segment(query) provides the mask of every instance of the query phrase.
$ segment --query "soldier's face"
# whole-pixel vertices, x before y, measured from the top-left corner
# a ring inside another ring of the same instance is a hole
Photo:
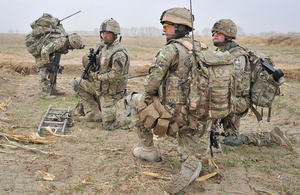
[[[175,34],[175,28],[173,24],[165,23],[164,22],[163,29],[164,34],[165,32],[166,37],[173,37]]]
[[[213,41],[216,42],[223,42],[225,39],[225,35],[220,33],[214,33],[213,37]]]
[[[104,41],[109,41],[113,40],[114,34],[111,32],[102,32],[102,36]]]

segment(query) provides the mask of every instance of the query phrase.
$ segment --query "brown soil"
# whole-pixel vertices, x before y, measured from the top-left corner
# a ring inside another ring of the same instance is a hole
[[[168,178],[180,171],[181,164],[178,160],[177,140],[169,137],[162,137],[155,139],[155,144],[158,148],[162,157],[162,162],[148,162],[132,157],[132,148],[138,144],[138,138],[133,129],[129,130],[104,131],[99,123],[75,122],[73,126],[66,128],[66,137],[58,137],[51,139],[57,143],[46,144],[20,143],[26,146],[48,152],[55,152],[57,156],[40,154],[19,148],[8,147],[6,140],[3,136],[0,147],[0,194],[166,194],[165,189],[168,184],[169,179],[155,179],[141,173],[146,171],[159,174],[163,177]],[[299,131],[300,123],[300,84],[296,81],[300,73],[299,54],[275,52],[271,49],[267,51],[274,54],[278,67],[283,69],[287,76],[287,82],[282,87],[281,91],[284,96],[278,96],[274,103],[271,122],[266,122],[266,116],[260,126],[256,121],[255,117],[250,114],[242,119],[241,133],[256,132],[260,129],[267,132],[277,125],[283,131],[292,142],[295,149],[295,153],[277,145],[270,147],[247,146],[233,147],[223,146],[223,153],[215,153],[215,160],[218,166],[218,174],[204,182],[194,182],[181,193],[184,194],[300,194],[300,158],[297,151],[300,145]],[[38,89],[37,76],[33,58],[24,51],[8,51],[3,49],[0,54],[0,103],[10,102],[10,104],[0,109],[0,131],[7,134],[24,134],[28,132],[36,133],[39,125],[46,111],[50,104],[57,108],[66,108],[70,105],[73,111],[79,98],[75,96],[69,81],[74,77],[80,77],[83,69],[81,65],[81,58],[86,51],[80,53],[75,51],[62,57],[61,64],[65,66],[64,74],[58,76],[58,85],[66,89],[67,95],[51,99],[42,99]],[[151,63],[149,55],[153,57],[158,50],[152,51],[143,55],[141,59],[136,58],[141,54],[132,54],[137,56],[132,60],[130,76],[146,73]],[[142,93],[142,84],[144,77],[131,79],[128,84],[128,92],[136,91]],[[55,177],[53,181],[43,181],[37,174],[38,170],[53,174]],[[204,162],[200,177],[217,170]],[[122,100],[118,103],[120,115],[125,115]],[[291,56],[290,66],[282,62],[286,55]],[[46,137],[52,136],[43,130],[41,136]]]

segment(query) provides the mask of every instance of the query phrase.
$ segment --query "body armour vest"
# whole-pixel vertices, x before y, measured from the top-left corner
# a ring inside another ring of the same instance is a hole
[[[234,63],[234,73],[236,80],[236,95],[239,96],[249,96],[250,92],[250,81],[251,71],[249,59],[249,55],[247,51],[243,48],[239,46],[235,46],[237,47],[233,47],[228,50],[233,57],[235,58]],[[245,59],[245,67],[243,67],[241,66],[239,57],[241,57],[242,55]]]
[[[182,45],[185,41],[192,43],[192,41],[193,40],[184,38],[182,39],[171,40],[166,44],[171,44],[175,46],[177,48],[178,54],[178,65],[176,69],[175,70],[171,69],[169,69],[169,71],[165,80],[164,79],[163,90],[163,96],[164,104],[168,103],[185,105],[187,102],[186,98],[187,88],[187,83],[182,83],[189,77],[188,73],[192,67],[192,53],[188,51],[186,47]],[[195,48],[200,48],[200,43],[195,41]]]
[[[114,44],[107,49],[102,49],[101,59],[105,59],[106,60],[101,60],[101,64],[100,71],[101,74],[107,73],[111,71],[113,63],[113,55],[117,53],[118,52],[123,52],[126,56],[127,59],[125,64],[119,64],[119,62],[117,62],[120,66],[124,66],[122,68],[122,76],[120,79],[116,80],[105,81],[101,81],[100,86],[100,91],[105,94],[112,95],[120,94],[121,93],[125,90],[127,85],[129,68],[130,62],[130,56],[128,51],[125,46],[116,40]]]

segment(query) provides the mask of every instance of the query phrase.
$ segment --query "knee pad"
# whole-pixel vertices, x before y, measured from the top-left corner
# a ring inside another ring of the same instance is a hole
[[[132,96],[135,94],[137,94],[137,92],[133,92],[129,94],[125,97],[124,102],[124,106],[126,110],[127,117],[128,117],[132,114],[138,114],[138,113],[134,107],[133,108],[132,101]]]
[[[78,83],[74,77],[71,81],[71,85],[75,92],[76,91],[77,92],[78,87]]]
[[[39,73],[42,77],[47,78],[48,72],[46,67],[42,67],[44,68],[40,68],[38,71],[38,75]]]

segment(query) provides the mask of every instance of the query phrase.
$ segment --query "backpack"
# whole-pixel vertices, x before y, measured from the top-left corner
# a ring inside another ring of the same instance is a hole
[[[32,32],[26,36],[25,41],[25,45],[27,48],[28,52],[32,54],[34,57],[40,55],[40,52],[42,47],[51,35],[52,34],[60,35],[61,33],[66,34],[65,30],[60,22],[59,19],[54,17],[50,14],[44,13],[41,17],[30,24],[31,28],[32,28]]]
[[[276,95],[280,94],[280,87],[285,81],[283,72],[279,69],[274,68],[275,64],[271,57],[262,53],[262,52],[255,50],[251,51],[248,51],[251,68],[251,86],[250,90],[251,104],[251,108],[254,113],[259,121],[262,120],[262,112],[260,115],[257,111],[253,106],[253,104],[260,107],[269,108],[268,118],[267,121],[270,122],[270,117],[272,104]]]
[[[193,64],[188,74],[189,78],[185,81],[189,83],[186,89],[186,94],[187,101],[186,105],[190,114],[197,118],[202,120],[221,119],[227,116],[234,110],[234,108],[230,100],[232,95],[235,96],[235,86],[233,83],[234,78],[232,77],[234,69],[234,59],[228,51],[225,52],[208,50],[201,50],[197,48],[193,51],[193,45],[189,42],[176,39],[177,40],[172,40],[178,42],[187,48],[190,52],[195,52],[195,57],[193,53]]]
[[[235,110],[234,105],[232,105],[230,100],[233,95],[235,98],[235,88],[233,75],[234,65],[234,60],[232,56],[228,51],[224,52],[219,51],[205,50],[207,51],[195,52],[196,56],[192,58],[194,58],[193,66],[189,74],[190,76],[188,81],[189,85],[187,91],[187,103],[188,109],[191,114],[197,118],[200,118],[204,120],[220,119],[224,118],[228,115]]]

